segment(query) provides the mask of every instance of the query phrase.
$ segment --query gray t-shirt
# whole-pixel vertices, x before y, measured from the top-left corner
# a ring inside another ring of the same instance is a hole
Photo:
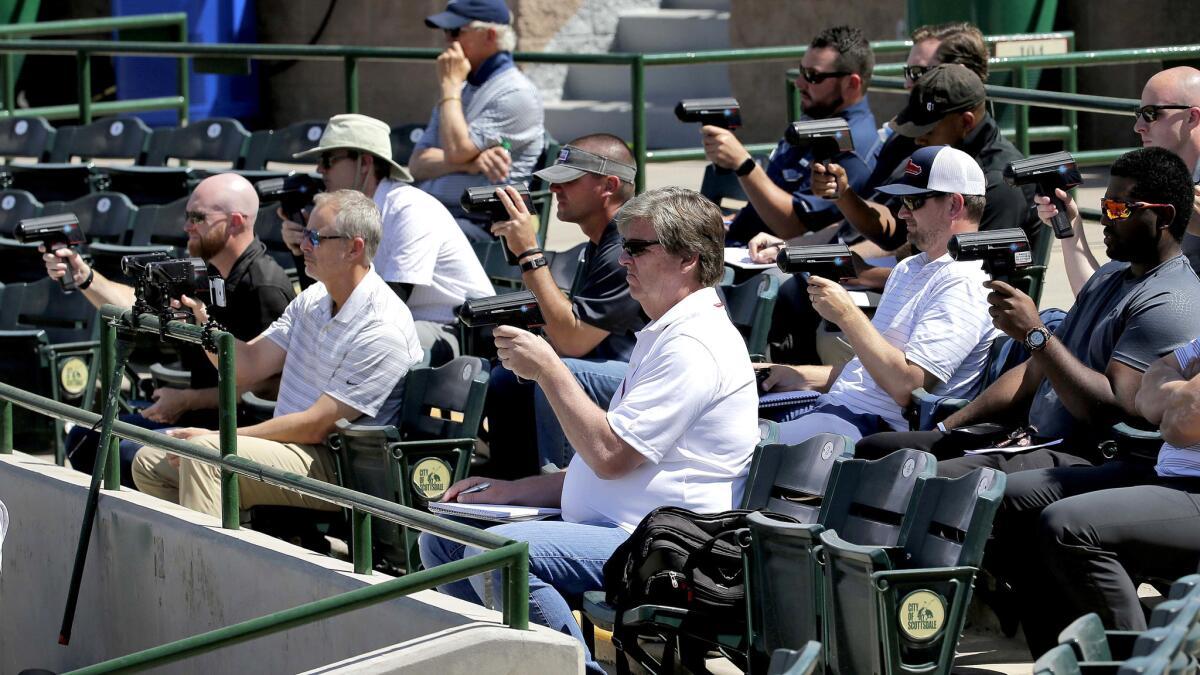
[[[1166,261],[1137,279],[1128,275],[1129,263],[1111,261],[1096,271],[1080,291],[1074,305],[1055,333],[1075,357],[1092,370],[1104,373],[1111,359],[1143,372],[1156,360],[1200,336],[1200,281],[1185,257],[1181,255]],[[1067,443],[1081,448],[1106,437],[1107,426],[1093,421],[1078,421],[1067,410],[1047,379],[1042,379],[1031,406],[1028,422],[1037,427],[1039,436],[1067,439]]]
[[[1187,257],[1193,268],[1200,275],[1200,236],[1194,235],[1190,233],[1185,233],[1182,243],[1182,249],[1183,255]]]

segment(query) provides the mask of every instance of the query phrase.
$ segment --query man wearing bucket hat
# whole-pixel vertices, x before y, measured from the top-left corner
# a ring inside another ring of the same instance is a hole
[[[488,223],[470,219],[458,203],[465,188],[499,183],[527,181],[544,148],[543,106],[538,88],[515,66],[511,53],[517,40],[511,25],[511,15],[503,0],[449,0],[445,11],[425,18],[427,27],[443,30],[447,46],[437,60],[440,94],[424,133],[413,150],[410,166],[418,187],[433,195],[449,209],[470,239],[481,241],[489,240]]]
[[[874,317],[869,319],[836,280],[810,276],[806,285],[812,306],[826,320],[841,327],[856,356],[843,367],[767,365],[771,373],[762,386],[767,391],[825,390],[814,410],[781,425],[781,442],[798,443],[820,432],[843,433],[854,440],[878,431],[908,429],[902,410],[911,402],[911,391],[921,386],[938,395],[969,398],[978,391],[991,343],[996,334],[988,313],[986,276],[978,261],[955,262],[947,252],[949,239],[956,234],[976,231],[984,205],[985,180],[982,170],[970,156],[947,146],[932,146],[913,153],[900,179],[879,189],[902,200],[900,215],[907,223],[909,239],[923,252],[899,262],[889,277]]]
[[[354,189],[372,198],[381,212],[384,236],[373,261],[377,273],[404,299],[415,321],[422,346],[430,355],[430,361],[435,367],[459,355],[454,310],[467,299],[493,295],[493,289],[475,253],[447,210],[433,197],[409,184],[410,174],[392,160],[388,125],[379,120],[360,114],[344,114],[331,117],[317,147],[294,155],[298,159],[317,158],[317,171],[323,176],[327,191]],[[286,221],[284,235],[293,252],[299,251],[302,226]]]
[[[555,164],[537,172],[557,197],[557,214],[560,221],[576,223],[588,239],[576,287],[569,300],[559,289],[536,242],[536,229],[529,212],[512,187],[498,193],[513,219],[494,224],[493,233],[504,236],[514,255],[530,252],[520,259],[523,281],[539,300],[550,342],[594,402],[606,408],[623,377],[638,332],[647,320],[629,290],[624,269],[619,263],[622,241],[616,227],[616,213],[634,195],[635,161],[624,140],[609,134],[594,134],[575,139],[561,149]],[[511,372],[497,365],[489,382],[488,411],[491,459],[488,470],[502,476],[521,477],[548,465],[565,467],[573,453],[543,391],[532,382],[520,382]],[[537,464],[531,439],[536,436]]]

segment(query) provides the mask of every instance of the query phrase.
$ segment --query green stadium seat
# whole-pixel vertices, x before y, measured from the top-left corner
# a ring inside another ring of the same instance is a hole
[[[48,159],[56,140],[57,131],[43,117],[7,117],[0,120],[0,156],[10,160],[15,157],[30,158],[37,162]]]
[[[128,284],[132,282],[120,269],[120,259],[125,256],[160,251],[173,255],[186,255],[187,236],[183,229],[186,210],[187,196],[166,204],[149,204],[139,207],[134,214],[128,244],[110,244],[102,242],[89,245],[89,251],[95,265],[113,280]]]
[[[46,274],[37,243],[23,243],[16,241],[13,237],[18,224],[22,220],[39,216],[43,211],[43,204],[32,194],[23,190],[1,190],[0,195],[0,282],[9,283],[27,283],[46,278]]]
[[[820,643],[811,640],[800,650],[778,649],[773,652],[767,671],[767,675],[810,675],[821,670],[821,659],[822,649]]]
[[[145,166],[121,167],[107,167],[100,170],[106,179],[106,189],[124,193],[136,204],[163,204],[187,196],[196,183],[208,174],[183,166],[167,166],[167,160],[174,159],[184,162],[195,160],[227,162],[230,169],[239,169],[244,148],[251,136],[237,120],[229,118],[211,118],[192,123],[185,127],[158,129],[151,135],[146,151]]]
[[[390,133],[390,138],[392,149],[392,160],[403,166],[407,166],[411,158],[412,153],[417,143],[423,135],[425,126],[422,122],[418,124],[406,124],[393,126]]]
[[[779,289],[779,281],[774,275],[760,274],[739,284],[718,287],[718,292],[725,304],[732,321],[745,338],[748,352],[753,360],[761,361],[765,356],[772,316]]]
[[[270,162],[293,164],[298,162],[308,164],[311,160],[297,161],[292,155],[317,146],[326,124],[325,120],[311,120],[295,123],[279,129],[258,131],[251,134],[245,150],[245,157],[240,168],[247,171],[266,171]]]

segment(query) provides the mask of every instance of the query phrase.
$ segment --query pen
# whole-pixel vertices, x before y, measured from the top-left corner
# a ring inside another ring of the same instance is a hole
[[[490,483],[484,482],[471,487],[458,493],[457,497],[460,497],[464,495],[480,492],[484,491],[490,488]]]

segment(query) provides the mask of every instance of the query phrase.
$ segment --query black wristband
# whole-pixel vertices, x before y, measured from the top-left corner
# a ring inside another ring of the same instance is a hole
[[[526,261],[520,263],[520,268],[522,272],[527,272],[535,270],[542,267],[546,267],[549,263],[543,254],[542,256]]]
[[[734,172],[736,176],[743,177],[753,172],[758,165],[752,157],[748,157],[743,163],[736,168]]]
[[[81,283],[76,286],[80,291],[85,290],[91,286],[94,280],[94,269],[89,267],[89,273],[86,279]]]
[[[520,260],[528,256],[539,254],[543,254],[543,250],[538,247],[534,247],[521,253],[516,256],[517,260]]]
[[[201,344],[204,349],[209,352],[215,354],[217,353],[217,346],[212,332],[217,331],[228,332],[224,326],[210,317],[203,325],[203,331],[201,337]]]

